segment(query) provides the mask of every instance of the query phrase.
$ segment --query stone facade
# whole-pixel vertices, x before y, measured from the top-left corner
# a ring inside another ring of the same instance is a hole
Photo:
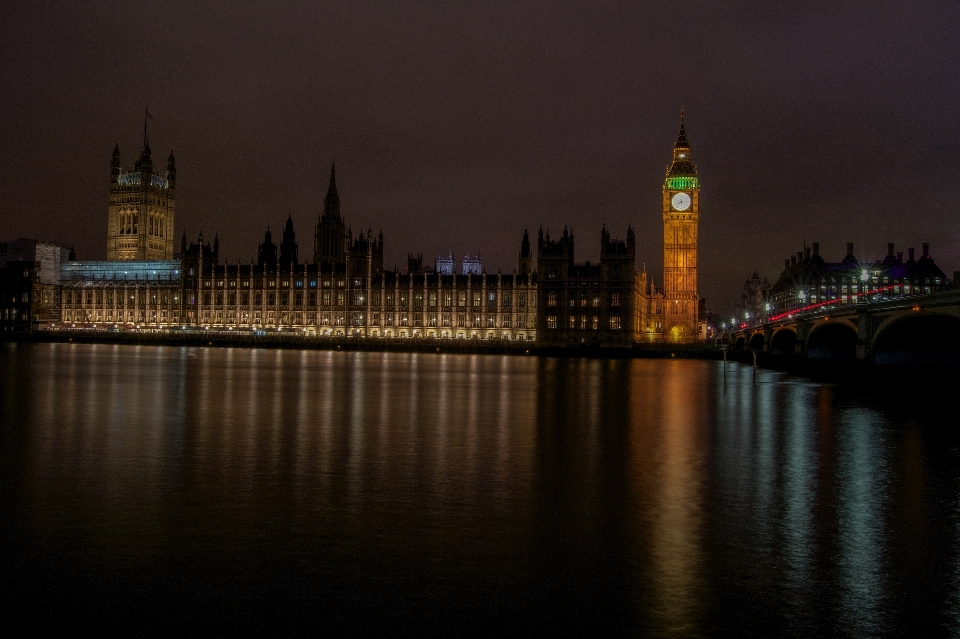
[[[635,237],[632,228],[628,228],[626,241],[612,239],[605,227],[601,232],[601,255],[599,264],[576,263],[574,233],[565,229],[557,240],[553,240],[541,230],[538,237],[538,304],[540,311],[537,322],[537,329],[540,341],[563,344],[630,344],[636,341],[639,319],[635,316],[639,308],[638,276],[635,266]]]
[[[142,151],[132,172],[124,172],[121,167],[119,146],[115,146],[111,166],[110,191],[108,211],[107,261],[171,260],[174,256],[175,187],[176,177],[175,160],[172,150],[168,158],[166,174],[162,176],[154,173],[152,156],[149,144],[145,137]]]
[[[465,257],[459,276],[452,255],[437,258],[436,267],[424,266],[422,254],[409,254],[406,272],[383,270],[384,234],[353,233],[342,216],[334,166],[314,234],[312,262],[301,263],[292,218],[288,216],[278,245],[268,227],[254,262],[231,264],[220,262],[218,239],[188,244],[184,234],[178,260],[171,260],[175,163],[171,152],[165,179],[153,174],[149,146],[146,141],[134,173],[122,173],[116,149],[111,180],[109,262],[68,262],[63,268],[62,323],[73,326],[161,329],[188,328],[247,331],[294,331],[302,334],[374,337],[433,337],[528,340],[560,344],[628,345],[637,342],[690,342],[698,337],[697,242],[699,187],[682,123],[663,190],[665,282],[661,289],[637,266],[634,230],[628,227],[625,240],[612,239],[606,227],[600,233],[600,263],[575,262],[573,232],[566,229],[556,241],[540,230],[535,257],[528,233],[524,232],[514,273],[486,273],[479,258]]]

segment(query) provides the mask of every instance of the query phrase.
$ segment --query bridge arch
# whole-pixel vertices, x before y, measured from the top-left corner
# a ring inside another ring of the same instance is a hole
[[[764,343],[764,337],[763,333],[760,332],[753,334],[750,338],[749,346],[751,351],[763,351]]]
[[[846,322],[825,322],[816,325],[808,335],[806,349],[807,357],[811,359],[856,359],[857,355],[858,331]]]
[[[796,331],[791,328],[781,328],[775,331],[770,341],[769,352],[775,355],[794,355],[797,336]]]
[[[876,364],[889,364],[938,366],[939,365],[960,366],[960,317],[938,313],[914,313],[910,312],[888,318],[876,330],[871,348],[873,359]]]
[[[738,336],[735,342],[734,349],[736,351],[743,351],[745,347],[745,340],[744,336]]]

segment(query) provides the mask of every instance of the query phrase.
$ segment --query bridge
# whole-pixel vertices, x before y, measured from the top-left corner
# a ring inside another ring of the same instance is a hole
[[[914,296],[903,296],[867,302],[843,304],[832,302],[805,309],[773,315],[752,325],[743,324],[729,336],[733,350],[748,350],[782,356],[798,356],[810,359],[843,360],[862,360],[877,364],[960,366],[960,289],[951,289],[939,292]]]

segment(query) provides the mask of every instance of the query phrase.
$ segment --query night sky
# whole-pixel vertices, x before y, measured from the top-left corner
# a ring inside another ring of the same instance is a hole
[[[178,160],[176,234],[220,236],[222,258],[250,261],[268,224],[276,232],[292,214],[303,259],[312,257],[313,233],[334,158],[343,213],[352,229],[384,230],[387,266],[404,266],[407,252],[421,252],[430,263],[438,252],[480,252],[488,271],[514,271],[523,230],[575,228],[578,260],[597,260],[602,224],[622,239],[631,223],[638,234],[638,268],[644,261],[658,284],[662,282],[661,186],[683,109],[701,184],[700,289],[713,310],[727,311],[754,269],[774,281],[786,256],[817,240],[827,260],[839,260],[851,240],[861,260],[882,258],[889,240],[901,251],[930,241],[934,258],[950,276],[960,263],[960,3],[806,2],[796,11],[768,2],[587,2],[547,3],[393,2],[201,3],[127,1],[121,3],[5,2],[0,9],[0,240],[25,236],[74,246],[80,259],[105,259],[110,156],[118,141],[124,168],[131,167],[140,150],[145,105],[153,115],[149,136],[156,166],[163,167],[171,147]]]

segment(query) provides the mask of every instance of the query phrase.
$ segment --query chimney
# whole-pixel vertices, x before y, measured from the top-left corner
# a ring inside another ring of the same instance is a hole
[[[888,250],[888,257],[892,258],[894,254],[894,243],[889,243],[887,244]]]
[[[908,262],[912,264],[915,260],[915,249],[913,248],[909,248],[908,251]]]
[[[790,267],[790,261],[789,259],[785,259],[785,269],[789,269]]]
[[[791,256],[791,266],[796,266],[797,260],[797,259],[796,255],[792,255],[794,256]]]
[[[853,257],[854,245],[852,242],[848,242],[847,245],[847,257]]]
[[[813,245],[813,255],[815,256],[819,256],[819,242],[814,242]]]
[[[902,263],[903,261],[903,253],[902,251],[898,251],[896,255],[897,255],[897,261],[898,263]]]
[[[797,254],[797,261],[800,262],[803,260],[803,253],[802,251],[798,251]]]
[[[922,243],[922,258],[929,258],[929,243]]]
[[[809,260],[810,256],[810,249],[809,247],[805,247],[804,252],[804,259]]]

